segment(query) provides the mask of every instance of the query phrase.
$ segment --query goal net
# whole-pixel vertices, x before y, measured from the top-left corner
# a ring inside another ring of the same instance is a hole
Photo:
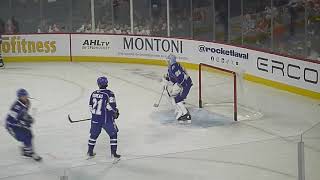
[[[220,115],[224,117],[231,118],[235,121],[242,120],[257,118],[261,117],[261,114],[256,110],[248,106],[249,102],[247,104],[244,96],[243,79],[243,74],[225,69],[206,64],[201,63],[199,66],[199,107],[204,108],[215,113]]]

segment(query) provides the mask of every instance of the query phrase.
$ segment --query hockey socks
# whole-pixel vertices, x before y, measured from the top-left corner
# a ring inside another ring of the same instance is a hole
[[[41,157],[34,152],[32,148],[33,147],[23,147],[22,150],[22,155],[25,157],[31,158],[36,161],[41,161],[42,159],[42,157]]]
[[[4,63],[2,58],[0,53],[0,67],[4,67]]]
[[[117,151],[117,134],[116,134],[110,137],[111,154],[114,155],[118,153],[116,153]]]
[[[96,139],[94,139],[90,137],[88,141],[88,153],[92,154],[93,153],[93,149],[94,149],[96,143]]]

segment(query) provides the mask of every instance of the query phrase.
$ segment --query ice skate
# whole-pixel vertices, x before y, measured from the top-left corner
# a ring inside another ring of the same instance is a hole
[[[21,153],[23,157],[30,158],[31,158],[36,161],[41,161],[42,159],[42,157],[41,157],[35,153],[25,148],[22,148],[22,153]]]
[[[34,153],[33,153],[31,158],[34,160],[40,162],[38,161],[42,161],[42,156],[41,158],[38,154]]]
[[[186,123],[190,124],[191,122],[191,116],[189,112],[185,113],[187,114],[181,116],[178,118],[178,122],[181,124]]]
[[[191,123],[191,116],[189,112],[185,106],[183,102],[179,102],[178,104],[177,102],[177,108],[179,111],[179,112],[176,118],[179,123],[179,124],[190,123]]]
[[[116,162],[120,161],[121,155],[120,155],[116,153],[115,153],[111,155],[113,159],[113,164],[118,163]]]
[[[87,152],[87,160],[94,158],[96,155],[96,153],[92,152]]]

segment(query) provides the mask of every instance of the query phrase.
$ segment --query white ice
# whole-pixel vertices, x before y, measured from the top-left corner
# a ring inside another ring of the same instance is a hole
[[[20,143],[16,142],[4,128],[0,128],[0,179],[10,180],[23,179],[37,180],[48,179],[56,180],[65,173],[69,180],[110,179],[177,179],[185,180],[189,179],[244,180],[290,180],[297,179],[297,143],[300,139],[299,135],[320,121],[320,109],[319,102],[308,98],[249,82],[243,82],[240,95],[241,103],[250,108],[250,113],[260,115],[256,117],[248,116],[245,120],[237,122],[221,114],[212,107],[201,109],[197,108],[198,101],[197,96],[197,71],[189,71],[194,83],[192,90],[187,100],[187,105],[193,117],[192,125],[180,125],[175,122],[172,108],[168,99],[163,98],[159,108],[152,107],[160,95],[161,89],[159,80],[166,71],[165,67],[138,65],[103,63],[7,63],[5,69],[0,70],[0,110],[1,124],[4,124],[4,120],[11,104],[15,99],[15,93],[18,88],[26,88],[34,99],[32,101],[36,121],[33,129],[34,135],[34,144],[37,152],[44,157],[44,162],[38,163],[21,157],[19,149]],[[109,140],[106,133],[102,131],[95,149],[97,157],[91,160],[86,160],[87,142],[89,133],[90,123],[86,122],[70,124],[66,118],[69,113],[73,119],[89,118],[87,103],[91,92],[96,89],[96,78],[102,75],[108,76],[109,82],[109,88],[115,92],[120,113],[117,123],[120,130],[119,135],[119,153],[123,155],[122,160],[116,164],[111,163]],[[320,127],[307,132],[303,137],[305,142],[306,180],[320,180]],[[206,90],[215,89],[209,85]],[[212,82],[216,81],[213,77]]]

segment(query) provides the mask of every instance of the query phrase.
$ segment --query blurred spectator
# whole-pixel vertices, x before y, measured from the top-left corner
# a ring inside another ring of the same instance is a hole
[[[4,34],[5,32],[5,23],[0,17],[0,34]]]
[[[39,28],[38,26],[37,33],[42,33],[40,26]]]
[[[6,24],[6,28],[5,32],[8,34],[12,34],[16,31],[13,23],[11,19],[8,19],[7,23]]]
[[[297,0],[292,0],[288,5],[288,10],[290,17],[290,22],[289,27],[290,35],[293,36],[295,35],[295,23],[298,17],[298,16],[296,8],[298,5],[296,1]]]
[[[220,22],[223,26],[224,38],[224,42],[228,42],[229,36],[228,38],[229,34],[228,32],[229,27],[228,18],[228,10],[226,6],[226,2],[225,4],[221,4],[219,8],[219,11],[218,16],[220,20]]]
[[[57,24],[53,24],[53,28],[52,26],[53,32],[61,32],[61,31]]]
[[[243,33],[246,34],[254,30],[255,28],[255,23],[254,19],[252,19],[250,14],[246,14],[244,17],[243,24],[243,28],[242,26],[243,30]]]
[[[18,22],[13,15],[11,18],[12,23],[14,27],[14,32],[12,33],[19,33],[20,31]]]
[[[82,24],[80,28],[75,31],[78,33],[86,31],[85,30],[85,25],[83,23],[83,26]]]
[[[51,25],[49,25],[48,32],[48,33],[52,33],[53,31],[53,29]]]
[[[270,29],[270,25],[271,21],[269,20],[264,16],[260,17],[262,18],[259,18],[256,25],[257,29],[258,32],[267,33],[268,33]]]

